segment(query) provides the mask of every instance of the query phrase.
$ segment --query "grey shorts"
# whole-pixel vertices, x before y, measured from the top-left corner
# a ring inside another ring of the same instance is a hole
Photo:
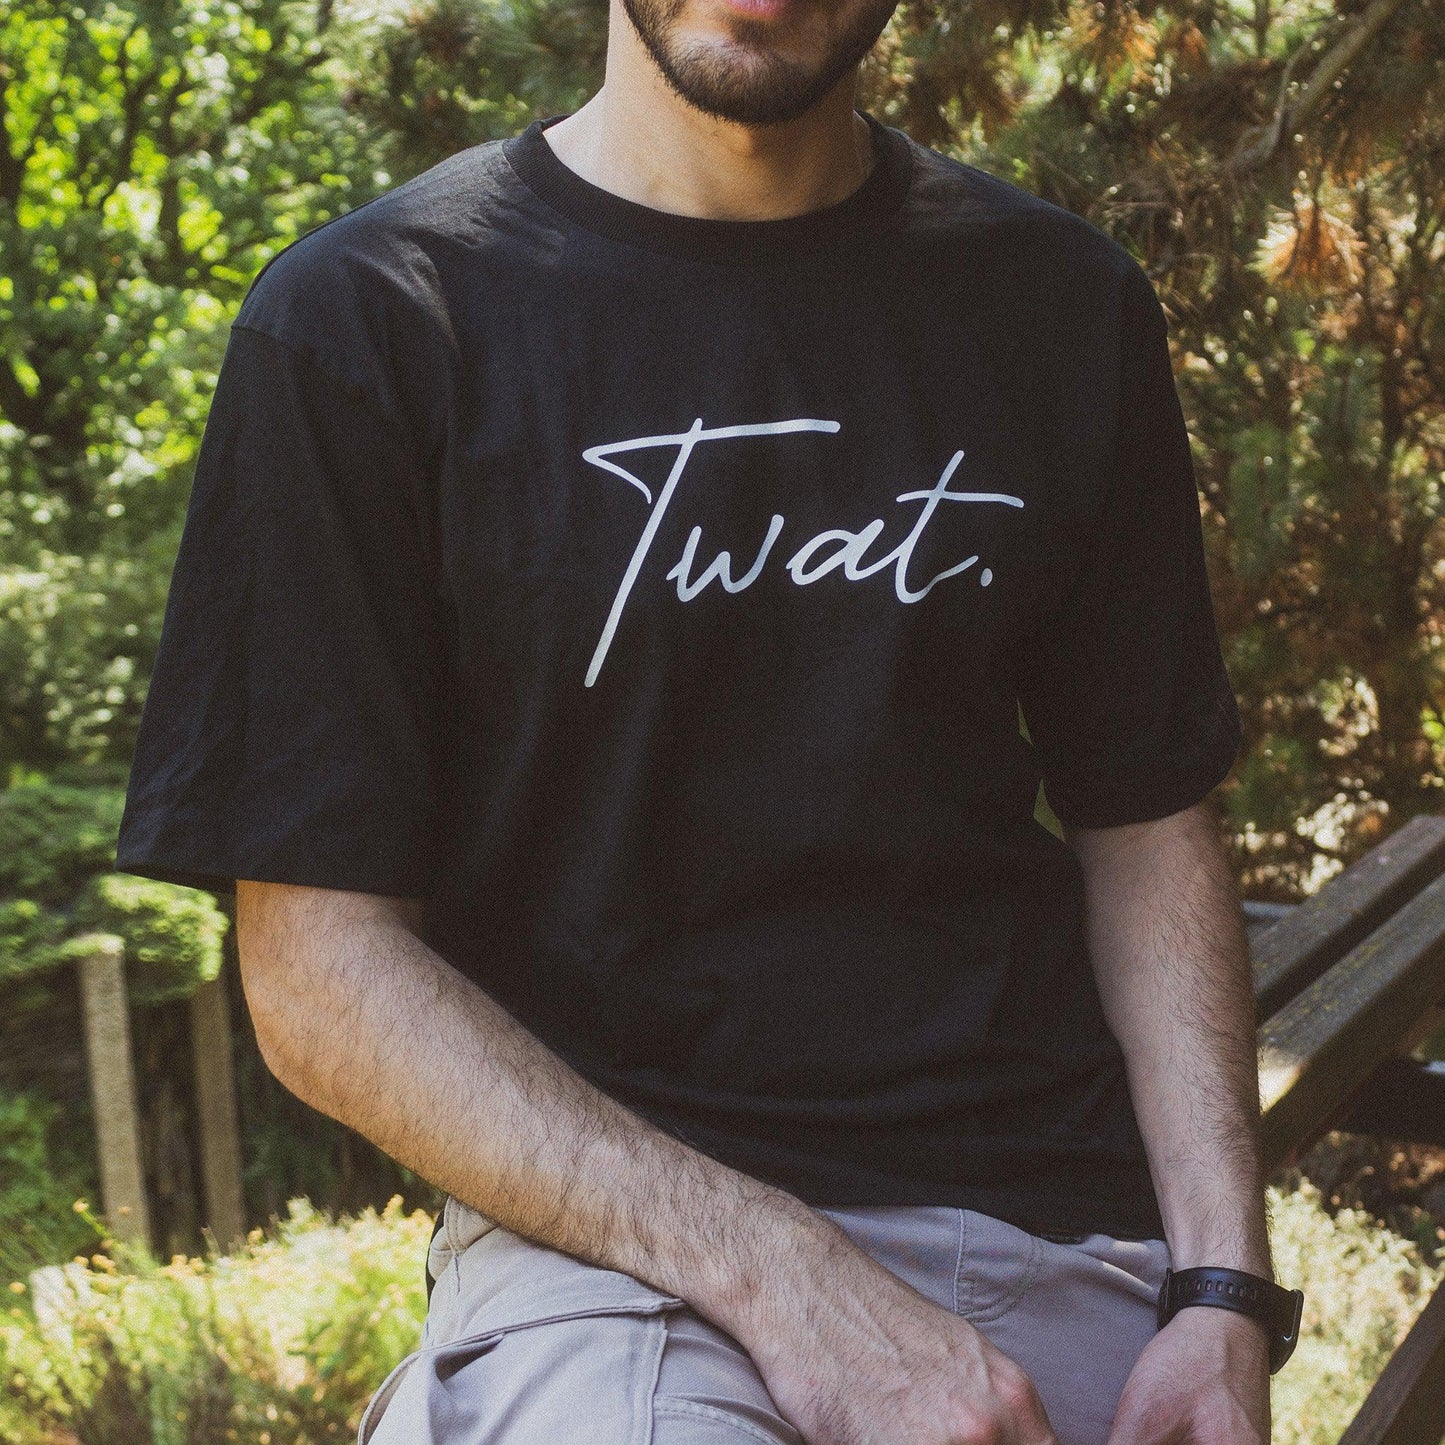
[[[358,1445],[803,1445],[803,1436],[780,1414],[752,1360],[738,1342],[685,1303],[625,1273],[595,1266],[511,1232],[450,1197],[427,1258],[433,1289],[419,1349],[399,1363],[374,1394],[359,1425]],[[1155,1303],[1170,1256],[1164,1239],[1128,1240],[1099,1233],[1046,1237],[966,1207],[889,1205],[823,1208],[863,1250],[935,1303],[969,1322],[1031,1375],[1061,1445],[1104,1445],[1122,1388],[1137,1357],[1156,1330]]]

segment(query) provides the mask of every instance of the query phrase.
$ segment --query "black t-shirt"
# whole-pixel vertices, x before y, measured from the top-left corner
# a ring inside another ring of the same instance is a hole
[[[1163,1236],[1119,1046],[1105,1023],[1086,948],[1079,860],[1034,814],[1040,780],[1057,815],[1084,827],[1155,819],[1195,803],[1230,771],[1242,733],[1211,610],[1195,481],[1156,292],[1126,249],[1080,218],[869,117],[876,164],[847,199],[797,217],[743,222],[661,212],[596,187],[563,165],[541,133],[558,115],[463,153],[299,238],[255,280],[231,329],[198,463],[118,839],[117,869],[224,892],[240,877],[427,899],[428,941],[596,1085],[702,1151],[817,1203],[967,1205],[1028,1227]]]

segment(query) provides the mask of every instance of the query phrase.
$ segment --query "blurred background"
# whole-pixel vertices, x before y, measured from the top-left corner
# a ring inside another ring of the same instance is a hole
[[[360,1403],[415,1340],[434,1190],[284,1091],[262,1065],[239,992],[229,900],[110,871],[125,782],[202,429],[230,320],[257,270],[285,243],[454,153],[583,104],[603,80],[605,0],[120,0],[107,4],[11,0],[0,7],[0,1290],[0,1439],[30,1442],[317,1441],[353,1434]],[[915,137],[1080,214],[1124,243],[1144,263],[1169,313],[1176,376],[1192,434],[1216,613],[1247,733],[1242,759],[1219,795],[1255,937],[1415,817],[1445,814],[1445,0],[1190,0],[1162,5],[945,0],[902,4],[865,65],[857,104]],[[1440,1278],[1445,1237],[1445,1148],[1332,1131],[1271,1182],[1280,1278],[1313,1286],[1306,1344],[1276,1383],[1276,1439],[1333,1441]],[[1434,1029],[1414,1056],[1445,1058],[1445,1031]]]

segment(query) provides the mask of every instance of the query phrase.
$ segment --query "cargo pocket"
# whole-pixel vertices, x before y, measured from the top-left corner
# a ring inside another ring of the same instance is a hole
[[[397,1364],[370,1399],[358,1427],[357,1445],[427,1445],[433,1440],[490,1439],[505,1426],[507,1440],[529,1445],[569,1438],[593,1438],[646,1445],[651,1396],[664,1337],[661,1314],[685,1302],[622,1272],[596,1266],[515,1234],[451,1199],[432,1261],[441,1268],[422,1346]],[[586,1419],[575,1418],[579,1401],[585,1402]]]

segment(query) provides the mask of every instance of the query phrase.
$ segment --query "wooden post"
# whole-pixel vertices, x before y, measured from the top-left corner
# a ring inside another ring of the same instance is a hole
[[[112,935],[96,934],[93,950],[82,956],[79,964],[89,1075],[100,1172],[103,1209],[115,1237],[150,1245],[150,1221],[143,1174],[136,1090],[125,983],[122,940]]]
[[[195,1093],[206,1207],[206,1223],[220,1248],[225,1251],[245,1237],[245,1224],[238,1115],[235,1091],[231,1032],[224,969],[215,980],[201,984],[192,995],[190,1006]]]

